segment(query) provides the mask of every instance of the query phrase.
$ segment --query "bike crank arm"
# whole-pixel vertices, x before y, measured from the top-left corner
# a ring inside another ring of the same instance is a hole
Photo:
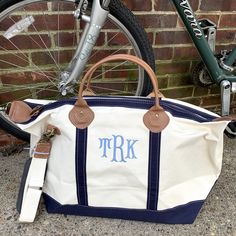
[[[230,103],[231,89],[231,85],[229,81],[225,80],[224,79],[221,83],[221,100],[222,108],[221,115],[224,116],[228,116],[230,112]]]
[[[60,76],[60,82],[58,86],[60,93],[65,96],[69,91],[71,86],[68,84],[73,83],[77,81],[82,73],[90,56],[101,30],[107,18],[109,11],[106,9],[110,1],[104,1],[104,7],[100,4],[100,0],[94,0],[92,4],[91,16],[89,17],[83,14],[83,6],[84,5],[80,4],[74,14],[76,18],[80,18],[86,22],[86,25],[79,44],[76,50],[76,52],[70,64]],[[87,2],[86,0],[82,2]]]

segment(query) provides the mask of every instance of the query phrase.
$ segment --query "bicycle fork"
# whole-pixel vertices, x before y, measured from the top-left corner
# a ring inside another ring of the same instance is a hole
[[[79,77],[82,73],[82,72],[85,67],[91,53],[96,42],[100,32],[107,18],[109,12],[108,7],[111,0],[103,0],[100,4],[100,0],[94,0],[92,4],[92,8],[90,17],[84,14],[88,5],[88,0],[84,0],[79,3],[77,8],[74,13],[74,16],[78,19],[83,19],[86,23],[81,39],[72,60],[69,65],[60,75],[60,80],[58,88],[62,95],[66,95],[71,89],[70,83],[74,83],[78,81]]]

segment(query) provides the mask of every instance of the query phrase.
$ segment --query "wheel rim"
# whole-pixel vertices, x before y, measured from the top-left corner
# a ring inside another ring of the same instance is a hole
[[[57,90],[57,80],[56,69],[62,72],[65,65],[71,60],[76,43],[81,32],[82,23],[75,22],[72,12],[74,5],[72,0],[56,1],[58,0],[47,1],[47,3],[36,0],[28,0],[20,2],[0,13],[0,29],[1,33],[0,38],[0,91],[1,113],[5,111],[4,107],[9,101],[16,100],[22,100],[26,98],[36,98],[57,99],[61,98]],[[109,14],[108,21],[105,26],[95,47],[95,51],[91,56],[88,66],[98,60],[107,55],[117,53],[127,53],[136,55],[141,57],[141,53],[134,39],[124,25],[120,22],[116,18]],[[123,94],[127,95],[131,94],[140,95],[142,91],[143,83],[143,72],[140,68],[136,68],[132,65],[121,65],[121,74],[118,70],[117,64],[113,65],[107,65],[101,68],[101,72],[96,75],[101,74],[105,76],[103,72],[114,68],[118,78],[123,77],[119,80],[117,79],[110,83],[111,75],[97,80],[92,84],[96,91],[104,90],[105,84],[109,85],[106,93]],[[14,25],[18,23],[26,24],[26,20],[22,22],[21,19],[27,19],[29,22],[32,15],[34,22],[12,37],[7,40],[6,32]],[[61,18],[57,14],[57,9],[61,12],[68,25],[64,24]],[[57,18],[57,26],[53,26],[50,19]],[[107,49],[103,51],[100,49],[103,43]],[[127,75],[131,77],[130,81],[125,81]],[[7,119],[5,115],[0,114],[2,119]],[[74,22],[72,28],[67,22]],[[50,14],[46,14],[46,9],[50,9]],[[115,89],[111,88],[111,83],[115,84]],[[115,27],[121,28],[119,33]],[[51,50],[53,45],[56,51]],[[45,25],[45,29],[41,30],[43,25]],[[64,28],[59,29],[59,26]],[[68,42],[72,43],[69,46]],[[135,87],[132,91],[132,86]]]

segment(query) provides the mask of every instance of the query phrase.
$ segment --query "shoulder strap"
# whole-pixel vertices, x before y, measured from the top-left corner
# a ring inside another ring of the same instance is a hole
[[[21,222],[33,222],[35,218],[39,203],[42,192],[42,187],[43,187],[46,170],[48,158],[49,158],[51,149],[51,138],[56,134],[60,134],[60,130],[56,127],[48,124],[46,131],[40,140],[36,145],[33,152],[32,159],[26,180],[23,196],[19,220]]]

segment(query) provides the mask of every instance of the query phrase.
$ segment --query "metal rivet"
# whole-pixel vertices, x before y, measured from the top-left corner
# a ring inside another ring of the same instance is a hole
[[[155,114],[156,118],[159,118],[159,114],[157,113]]]

